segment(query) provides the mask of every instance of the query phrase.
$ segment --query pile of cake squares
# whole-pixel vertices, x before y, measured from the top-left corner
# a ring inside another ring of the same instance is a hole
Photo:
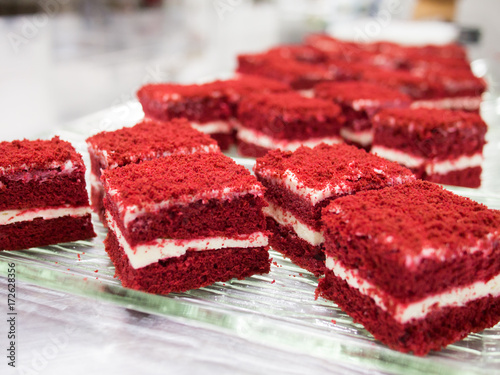
[[[270,272],[270,247],[320,279],[314,297],[331,300],[379,340],[394,349],[421,356],[496,324],[500,319],[500,212],[444,189],[440,184],[479,187],[487,126],[478,113],[485,82],[472,73],[463,48],[457,45],[409,47],[388,43],[352,43],[321,35],[311,35],[300,45],[280,46],[259,54],[238,56],[238,71],[234,78],[199,84],[158,83],[145,85],[136,93],[146,116],[134,126],[95,134],[86,140],[90,157],[90,196],[88,200],[83,159],[69,143],[59,139],[0,142],[0,249],[15,250],[94,237],[91,209],[108,230],[104,245],[123,287],[164,295]],[[235,148],[241,156],[256,158],[253,173],[222,152]]]

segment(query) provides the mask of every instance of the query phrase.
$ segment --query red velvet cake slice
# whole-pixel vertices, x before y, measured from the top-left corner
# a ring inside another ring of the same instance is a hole
[[[226,281],[235,277],[241,279],[251,275],[269,272],[268,238],[265,217],[262,210],[265,205],[262,186],[249,171],[221,153],[196,153],[189,155],[176,155],[105,171],[101,177],[106,192],[104,202],[109,230],[104,246],[116,268],[116,273],[125,287],[161,294],[184,291],[209,285],[217,281]]]
[[[247,74],[265,77],[285,83],[296,90],[305,90],[310,89],[316,84],[323,81],[333,80],[336,78],[334,72],[328,69],[327,65],[321,64],[314,64],[296,60],[291,56],[283,55],[271,52],[257,54],[246,54],[238,56],[238,65],[237,72]]]
[[[99,214],[101,221],[105,223],[103,202],[104,192],[100,177],[103,170],[112,169],[130,164],[178,154],[189,154],[199,152],[221,152],[215,140],[191,127],[189,122],[185,119],[174,119],[168,122],[163,122],[151,119],[146,119],[131,128],[123,128],[115,131],[99,133],[87,139],[88,148],[91,162],[91,200],[94,211]]]
[[[323,82],[314,87],[315,96],[322,99],[333,101],[341,107],[342,113],[346,120],[340,132],[341,135],[346,142],[366,149],[370,149],[373,139],[372,118],[374,114],[382,109],[408,107],[412,100],[406,95],[397,90],[392,89],[365,82],[350,81],[346,82]]]
[[[69,143],[55,137],[50,140],[0,142],[0,250],[15,250],[86,239],[95,236],[91,220],[91,214],[85,182],[85,168],[82,158]]]
[[[487,88],[486,82],[481,78],[475,76],[470,68],[463,69],[457,68],[454,69],[446,67],[431,67],[431,68],[416,70],[412,73],[420,77],[426,77],[426,79],[439,83],[441,90],[433,97],[423,98],[414,102],[411,107],[417,108],[421,107],[447,109],[463,110],[473,112],[479,112],[483,94]]]
[[[374,191],[368,191],[335,200],[323,212],[326,260],[325,277],[320,280],[317,292],[323,297],[333,301],[356,321],[360,323],[377,339],[391,348],[404,352],[412,352],[416,355],[425,355],[431,350],[438,350],[475,332],[494,326],[500,319],[500,211],[492,210],[467,198],[460,197],[432,183],[418,181],[413,183]]]
[[[223,81],[215,81],[200,85],[194,84],[190,85],[174,84],[150,84],[142,87],[137,94],[146,116],[160,120],[165,121],[180,117],[188,118],[192,127],[209,135],[217,141],[222,150],[227,150],[234,141],[234,130],[238,127],[238,122],[235,118],[239,101],[242,95],[252,92],[262,92],[285,91],[290,90],[289,86],[272,80],[249,77],[243,75],[234,79]]]
[[[469,112],[420,108],[422,109],[389,109],[381,111],[373,117],[374,131],[374,139],[371,151],[385,158],[399,163],[411,169],[417,177],[438,183],[469,187],[479,187],[481,183],[480,177],[481,173],[482,154],[487,126],[478,114]]]
[[[437,70],[427,70],[419,72],[402,71],[370,70],[365,71],[363,75],[363,80],[376,84],[399,90],[408,95],[414,100],[413,107],[420,107],[444,109],[465,110],[473,112],[478,112],[480,106],[482,93],[487,89],[484,80],[474,76],[470,70],[462,69],[443,69]]]
[[[314,148],[302,147],[292,153],[278,150],[270,151],[265,157],[257,159],[254,171],[258,179],[266,188],[265,197],[269,206],[263,209],[267,217],[268,227],[272,232],[270,246],[290,258],[293,262],[318,276],[323,273],[325,256],[323,250],[324,239],[321,230],[321,210],[330,202],[342,196],[356,193],[363,190],[379,189],[389,186],[413,181],[414,177],[409,170],[396,164],[370,154],[355,147],[341,144],[332,146],[321,144]]]
[[[303,145],[313,147],[320,143],[332,144],[342,142],[340,130],[344,122],[339,106],[329,101],[313,98],[306,98],[295,92],[288,93],[266,94],[257,94],[244,98],[241,102],[238,113],[238,117],[241,123],[237,135],[239,153],[244,156],[257,157],[262,156],[271,149],[294,150]]]

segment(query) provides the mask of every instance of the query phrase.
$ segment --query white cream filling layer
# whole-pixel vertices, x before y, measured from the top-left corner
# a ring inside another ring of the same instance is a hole
[[[157,239],[146,245],[137,245],[133,247],[129,245],[116,223],[106,212],[106,218],[109,229],[113,231],[120,245],[126,254],[132,267],[138,269],[157,262],[162,259],[182,256],[189,250],[201,251],[210,250],[215,250],[227,248],[238,248],[261,247],[268,245],[268,238],[266,234],[262,232],[256,232],[249,235],[245,235],[236,238],[218,237],[188,240],[172,239]]]
[[[384,158],[398,163],[410,168],[415,168],[419,167],[423,165],[426,159],[411,155],[401,151],[374,145],[370,152]]]
[[[364,146],[368,146],[372,144],[373,138],[373,132],[372,130],[368,130],[355,132],[350,130],[351,129],[341,128],[340,133],[343,138],[361,145]]]
[[[386,294],[380,291],[371,283],[359,277],[358,271],[345,268],[340,262],[331,257],[326,257],[326,267],[334,273],[338,277],[347,282],[349,286],[357,290],[362,294],[371,297],[377,306],[386,312],[389,305],[395,309],[391,316],[402,325],[414,319],[421,319],[431,312],[446,307],[458,307],[463,306],[469,302],[477,299],[486,297],[490,295],[496,297],[500,296],[500,274],[486,282],[478,281],[467,286],[453,288],[445,292],[439,293],[416,302],[408,303],[399,303],[395,299],[388,298]]]
[[[427,174],[446,174],[450,172],[464,169],[469,168],[482,166],[481,165],[483,161],[483,157],[481,153],[478,153],[471,156],[467,156],[465,155],[453,160],[450,160],[438,162],[432,162],[432,161],[427,164],[425,169]]]
[[[91,209],[87,206],[81,207],[62,206],[57,208],[32,209],[18,210],[8,210],[0,212],[0,225],[7,225],[19,222],[32,221],[38,218],[46,220],[58,218],[66,216],[73,216],[75,217],[84,216],[91,213]]]
[[[318,246],[322,244],[325,240],[323,234],[310,228],[307,224],[305,224],[299,220],[291,213],[269,202],[269,206],[263,209],[264,214],[272,218],[281,225],[286,226],[291,226],[298,237],[302,239],[310,244],[314,246]]]
[[[483,159],[482,153],[477,153],[471,156],[464,155],[452,160],[437,161],[433,160],[426,160],[423,158],[417,157],[400,151],[378,146],[373,146],[371,152],[387,159],[393,161],[411,168],[416,168],[425,164],[425,170],[428,175],[437,174],[446,174],[450,172],[475,167],[481,166]]]
[[[419,100],[415,101],[411,104],[411,108],[430,108],[453,109],[463,109],[472,111],[473,110],[479,110],[482,99],[479,95],[476,97],[454,97],[438,99],[428,100]]]
[[[205,123],[191,122],[191,126],[195,129],[206,134],[214,134],[218,133],[231,134],[234,128],[238,125],[236,120],[232,120],[228,121],[224,120],[217,121],[213,121]]]
[[[269,149],[279,149],[287,151],[294,151],[301,146],[314,147],[322,143],[330,145],[333,144],[342,143],[342,139],[339,137],[334,137],[312,138],[304,140],[296,141],[277,139],[267,136],[262,133],[248,128],[240,127],[237,134],[237,138],[242,141],[247,143],[252,144]]]

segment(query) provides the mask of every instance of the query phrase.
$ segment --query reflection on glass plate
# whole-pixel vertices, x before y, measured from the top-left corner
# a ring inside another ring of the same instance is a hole
[[[389,349],[375,340],[361,325],[355,323],[332,303],[321,299],[315,300],[314,295],[317,280],[312,274],[297,267],[272,250],[273,263],[270,274],[222,283],[185,293],[157,296],[123,288],[114,275],[114,268],[105,253],[103,243],[106,231],[94,215],[93,220],[98,237],[92,240],[50,246],[22,251],[5,251],[0,253],[0,274],[6,275],[9,262],[15,261],[18,279],[54,289],[107,301],[140,311],[167,316],[194,325],[200,325],[232,334],[262,344],[282,349],[311,355],[366,370],[376,370],[392,373],[417,374],[462,374],[467,373],[490,374],[500,369],[500,325],[468,337],[440,352],[434,352],[423,358],[407,355]],[[483,186],[479,189],[448,187],[455,192],[486,204],[492,208],[500,208],[500,180],[499,175],[500,138],[497,108],[492,104],[483,108],[484,117],[490,125],[484,163]],[[143,116],[138,102],[130,102],[79,120],[57,133],[64,139],[71,141],[89,164],[84,139],[98,132],[132,125]],[[254,160],[235,157],[236,161],[251,169]]]

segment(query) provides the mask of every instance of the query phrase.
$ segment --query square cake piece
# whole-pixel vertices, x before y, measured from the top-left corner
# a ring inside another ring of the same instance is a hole
[[[125,287],[161,294],[184,291],[209,285],[217,281],[225,281],[269,272],[270,264],[265,217],[262,210],[265,205],[262,186],[249,171],[221,153],[197,153],[189,155],[176,155],[105,171],[102,178],[106,193],[104,200],[109,231],[105,243],[105,248],[115,266],[117,275]]]
[[[400,108],[409,107],[411,100],[408,96],[397,90],[365,82],[349,81],[347,82],[326,82],[316,85],[314,89],[315,96],[322,99],[333,101],[341,107],[345,122],[340,131],[341,135],[346,142],[369,150],[373,140],[372,118],[379,110],[387,108]]]
[[[481,183],[480,177],[482,169],[481,165],[483,158],[482,154],[487,126],[478,114],[469,112],[420,108],[422,109],[390,109],[379,112],[373,119],[374,129],[374,138],[372,152],[390,160],[397,162],[411,169],[417,177],[438,183],[468,187],[479,187]]]
[[[244,98],[240,104],[238,115],[241,124],[237,134],[239,153],[244,156],[257,157],[264,156],[270,149],[294,150],[303,145],[313,147],[320,143],[334,144],[342,142],[340,130],[344,122],[340,107],[333,102],[314,98],[306,98],[295,92],[288,93],[264,94],[257,94]]]
[[[391,348],[404,352],[412,352],[416,355],[424,355],[431,350],[438,350],[475,332],[494,326],[500,319],[500,211],[490,209],[469,199],[458,196],[437,185],[422,180],[412,183],[374,191],[368,191],[336,200],[323,210],[326,262],[325,277],[320,280],[317,292],[323,297],[333,301],[356,321],[360,323],[377,339]]]
[[[295,56],[278,53],[274,50],[269,52],[257,54],[244,54],[238,56],[238,65],[237,72],[252,75],[264,77],[282,82],[290,86],[296,90],[306,90],[311,89],[317,83],[336,79],[334,72],[329,69],[327,65],[323,64],[316,64],[296,60]]]
[[[220,152],[217,142],[208,136],[191,127],[189,122],[185,119],[174,119],[168,122],[164,122],[151,119],[145,119],[133,127],[107,132],[101,132],[87,139],[88,148],[91,162],[91,197],[92,207],[99,216],[102,222],[105,223],[103,202],[104,192],[100,178],[102,171],[124,166],[132,163],[136,163],[177,154],[189,154],[199,152]]]
[[[415,180],[413,174],[407,169],[397,164],[375,156],[353,146],[320,144],[314,148],[302,147],[292,153],[278,150],[270,151],[265,157],[257,159],[255,173],[258,179],[266,188],[265,197],[269,206],[263,209],[267,217],[268,227],[271,231],[270,244],[272,248],[290,258],[293,262],[318,276],[323,273],[325,257],[323,249],[324,238],[321,229],[321,210],[333,200],[345,195],[349,195],[365,190],[378,189]]]
[[[138,91],[137,95],[146,116],[160,120],[165,121],[180,117],[188,119],[194,128],[209,135],[216,140],[222,150],[227,150],[234,141],[234,132],[238,126],[238,122],[236,118],[237,107],[241,97],[253,92],[289,91],[290,87],[282,83],[272,80],[242,75],[233,79],[222,81],[215,81],[203,84],[184,85],[180,84],[149,84],[144,86]]]
[[[91,214],[85,181],[85,168],[81,155],[77,153],[70,143],[55,137],[50,140],[0,142],[0,250],[15,250],[86,239],[96,236],[91,221]]]

